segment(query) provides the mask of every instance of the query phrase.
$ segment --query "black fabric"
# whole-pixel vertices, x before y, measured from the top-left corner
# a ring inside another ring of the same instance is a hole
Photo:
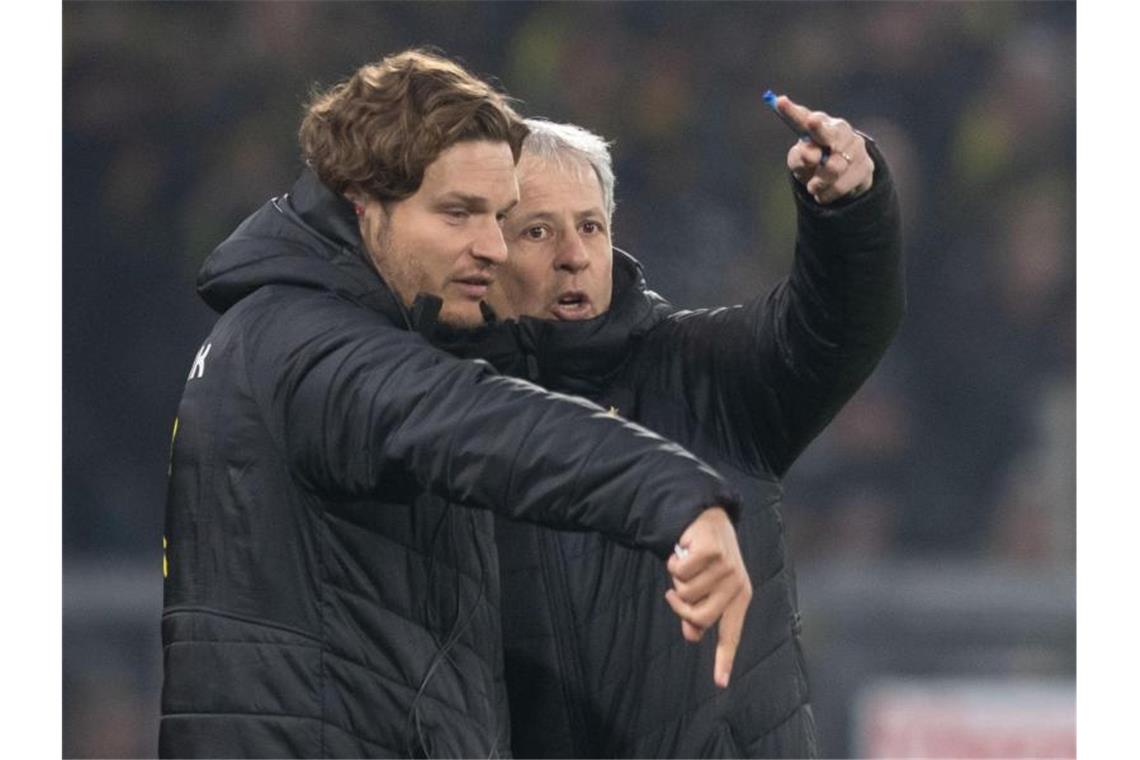
[[[491,514],[564,528],[597,530],[660,565],[685,527],[708,505],[727,502],[737,515],[740,499],[719,475],[686,451],[583,400],[551,394],[525,381],[501,376],[485,362],[461,361],[428,344],[440,304],[424,297],[408,310],[394,297],[363,256],[350,206],[306,172],[287,196],[268,202],[208,257],[199,281],[200,294],[222,315],[201,350],[184,388],[173,445],[166,525],[168,565],[162,625],[165,669],[159,751],[163,757],[490,756],[510,754],[502,665],[499,575]]]
[[[722,692],[712,682],[715,634],[694,646],[683,641],[678,621],[663,599],[670,578],[660,564],[597,535],[571,534],[496,520],[503,587],[503,617],[513,748],[522,757],[806,757],[818,754],[801,649],[794,576],[783,535],[779,478],[871,372],[894,335],[904,311],[899,208],[883,155],[871,146],[877,168],[873,188],[858,198],[828,207],[818,206],[793,179],[798,209],[798,238],[793,272],[767,296],[741,306],[693,311],[680,311],[646,288],[640,267],[629,255],[615,251],[613,305],[606,314],[581,323],[523,319],[486,340],[488,358],[553,390],[578,393],[691,449],[727,476],[744,495],[745,506],[736,528],[755,591],[728,690]],[[478,356],[478,345],[451,349]],[[515,356],[505,349],[508,334],[515,343]]]

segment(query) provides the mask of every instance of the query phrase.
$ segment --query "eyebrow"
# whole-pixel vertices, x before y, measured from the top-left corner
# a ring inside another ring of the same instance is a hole
[[[488,211],[490,207],[489,200],[485,196],[474,195],[453,191],[441,196],[435,200],[435,206],[445,206],[449,204],[459,203],[471,211],[480,213]],[[506,214],[519,202],[516,196],[505,206],[497,211],[498,214]]]
[[[558,214],[550,211],[542,210],[537,210],[519,218],[526,221],[542,220],[543,221],[554,221]],[[597,217],[605,220],[605,215],[600,207],[590,207],[590,208],[580,211],[574,213],[575,220],[579,220],[589,217]]]
[[[468,194],[456,191],[452,191],[436,198],[435,203],[440,206],[458,203],[473,211],[485,211],[489,206],[488,200],[482,196]]]

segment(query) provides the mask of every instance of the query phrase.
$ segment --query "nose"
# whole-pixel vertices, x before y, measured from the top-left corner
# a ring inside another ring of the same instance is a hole
[[[574,273],[578,273],[588,267],[590,262],[588,250],[579,235],[572,234],[565,237],[560,246],[555,261],[556,268]]]
[[[502,227],[492,215],[487,223],[481,225],[478,235],[473,242],[472,253],[476,258],[489,264],[503,264],[507,259],[507,250]]]

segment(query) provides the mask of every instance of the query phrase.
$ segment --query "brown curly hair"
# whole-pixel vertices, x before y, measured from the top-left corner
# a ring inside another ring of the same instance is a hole
[[[463,140],[507,141],[517,164],[527,127],[503,95],[450,59],[423,49],[411,49],[360,67],[349,79],[311,97],[298,133],[303,158],[325,185],[339,193],[354,189],[382,201],[403,199],[417,192],[426,168],[444,150]]]

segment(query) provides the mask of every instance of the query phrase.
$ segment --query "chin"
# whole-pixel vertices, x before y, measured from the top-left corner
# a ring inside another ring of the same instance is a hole
[[[469,306],[465,305],[459,308],[445,306],[441,311],[439,317],[439,322],[450,327],[462,329],[471,329],[483,326],[485,322],[477,304]]]

